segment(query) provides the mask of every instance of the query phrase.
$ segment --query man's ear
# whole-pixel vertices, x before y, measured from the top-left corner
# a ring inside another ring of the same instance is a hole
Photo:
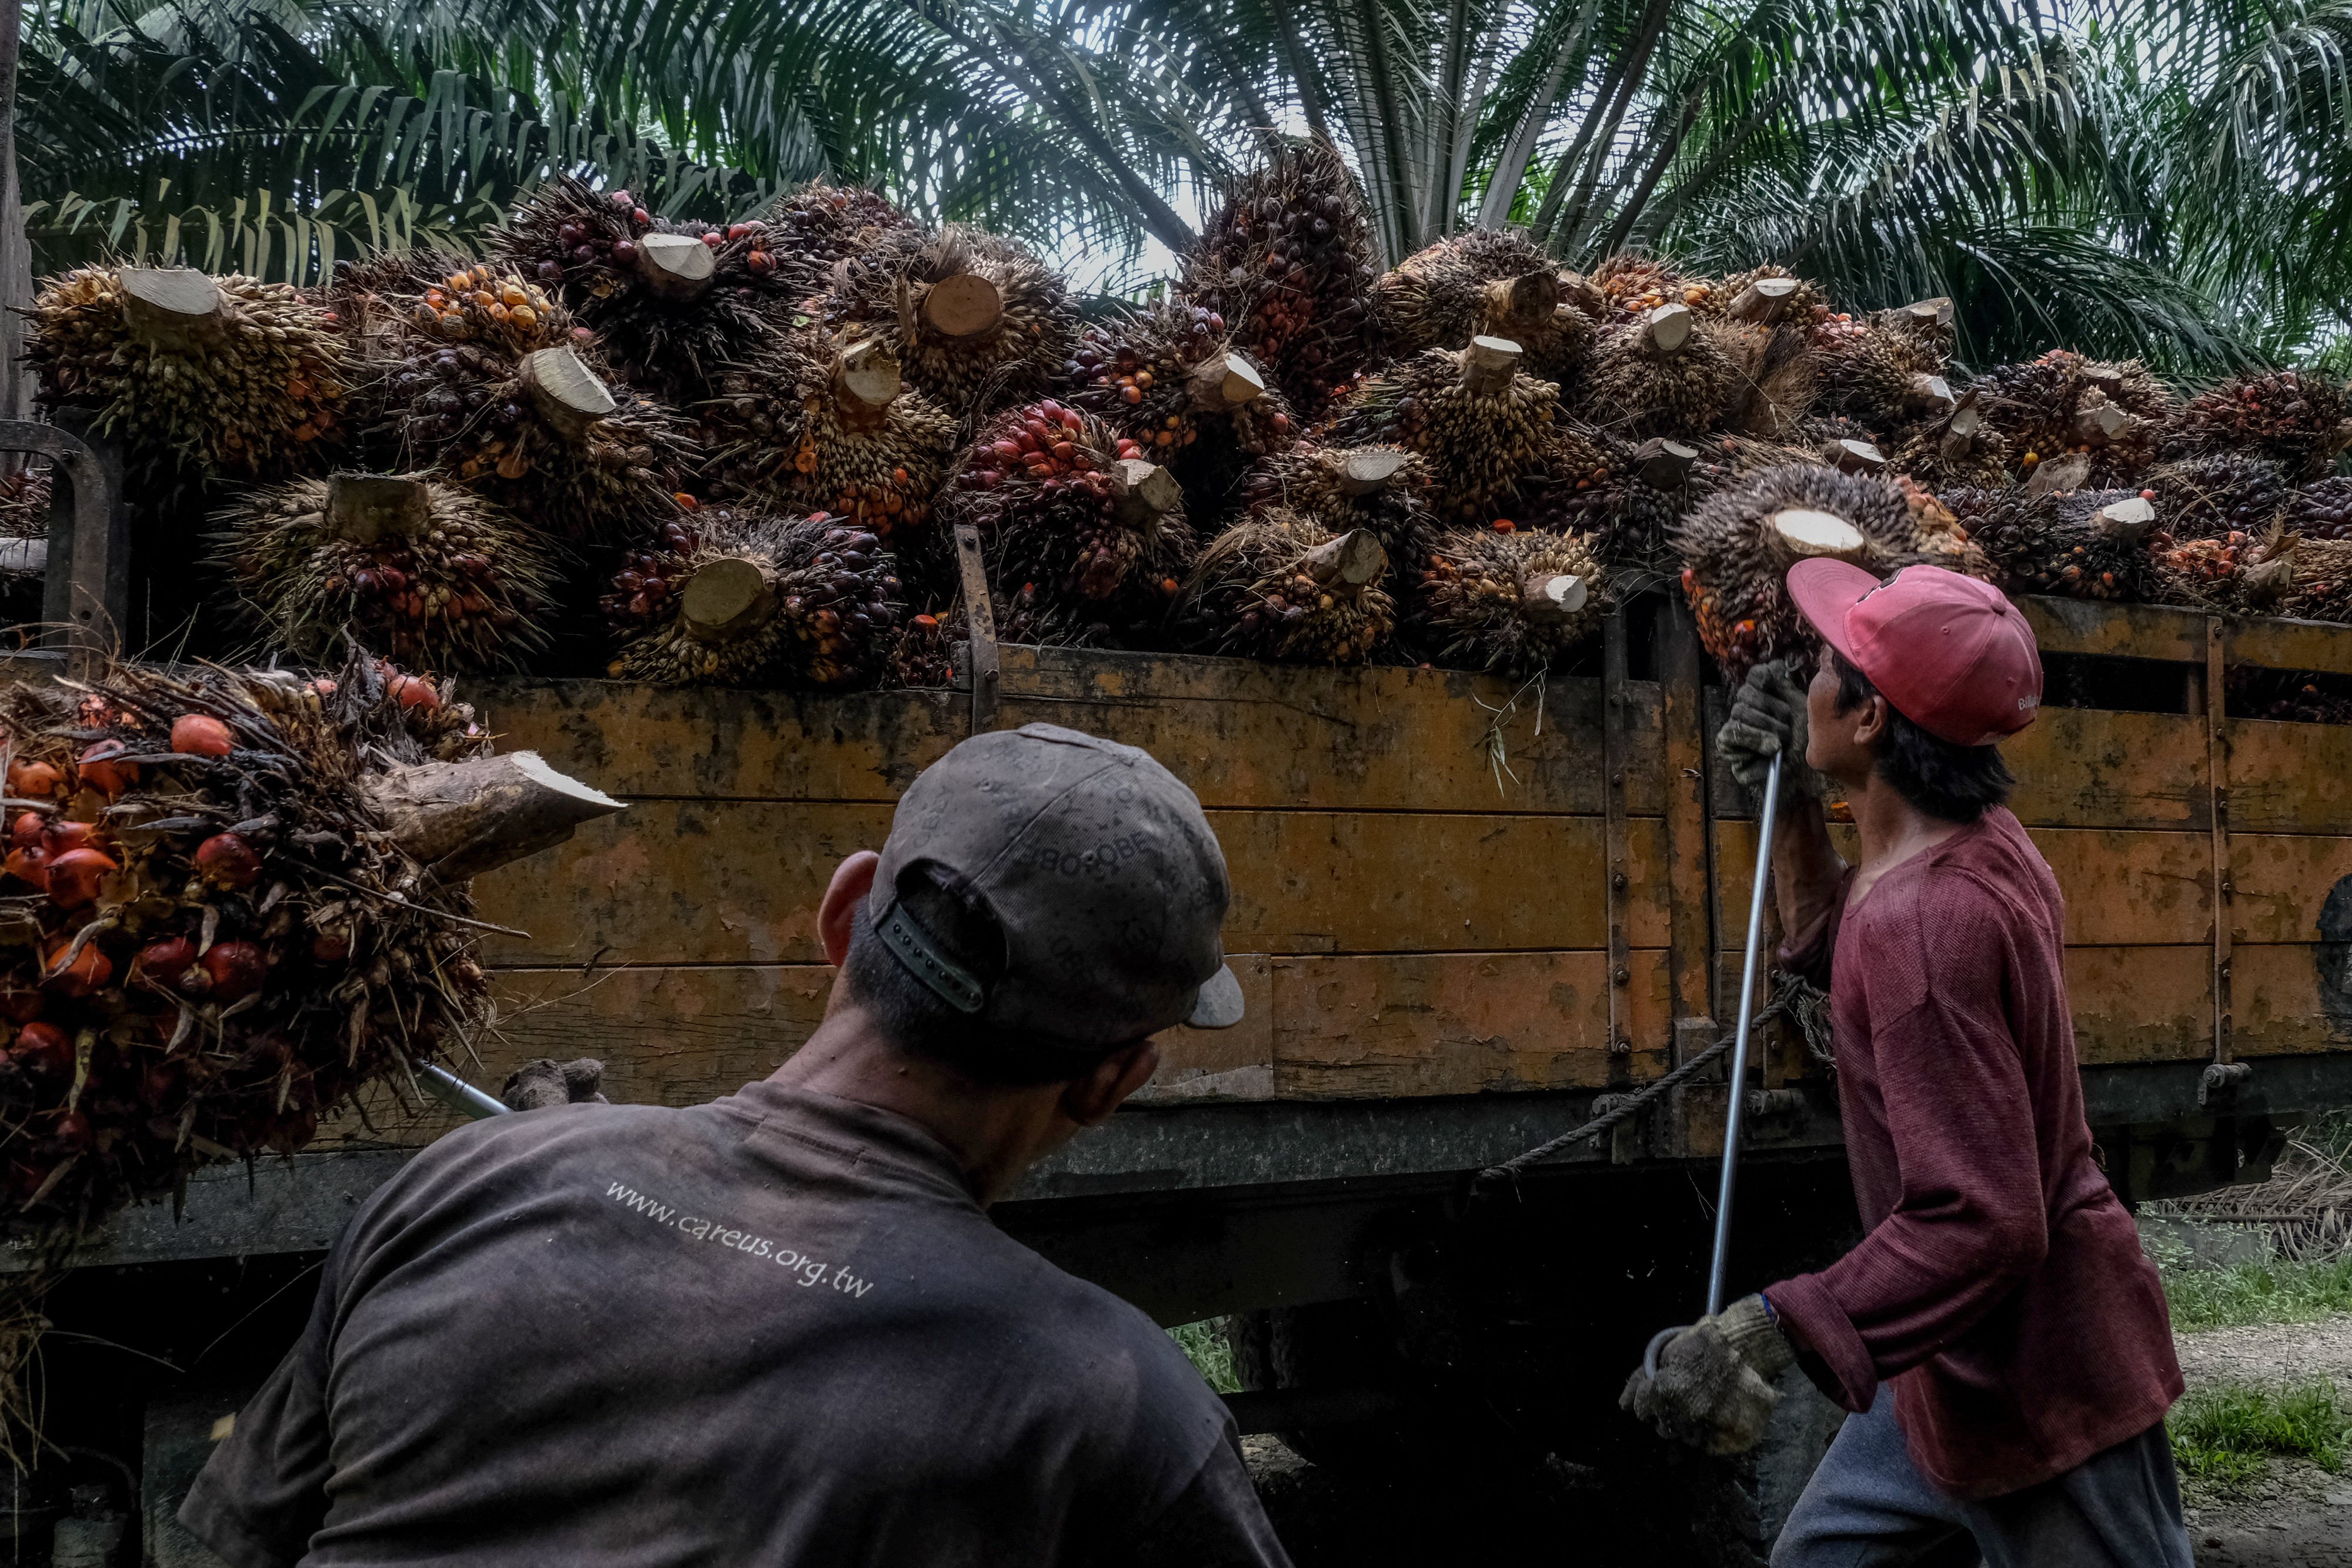
[[[1853,734],[1853,740],[1857,745],[1867,747],[1873,745],[1888,731],[1890,706],[1883,696],[1874,695],[1862,707]]]
[[[820,905],[818,919],[820,938],[829,964],[838,968],[843,963],[848,951],[856,907],[867,897],[875,881],[880,857],[874,851],[858,851],[837,865]]]
[[[1157,1046],[1147,1038],[1111,1054],[1066,1088],[1060,1103],[1066,1116],[1081,1126],[1094,1126],[1107,1120],[1126,1100],[1151,1079],[1160,1061]]]

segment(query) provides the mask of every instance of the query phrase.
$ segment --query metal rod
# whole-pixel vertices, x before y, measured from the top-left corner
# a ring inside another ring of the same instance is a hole
[[[1771,854],[1783,758],[1777,751],[1770,761],[1762,800],[1758,849],[1729,1083],[1724,1147],[1706,1313],[1712,1316],[1723,1310],[1737,1171],[1745,1103],[1747,1069]]]
[[[433,1063],[417,1063],[415,1070],[420,1081],[428,1091],[446,1104],[474,1120],[511,1113],[511,1107],[444,1068]]]

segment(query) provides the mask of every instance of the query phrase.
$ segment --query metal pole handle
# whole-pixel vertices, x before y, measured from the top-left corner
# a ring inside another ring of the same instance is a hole
[[[428,1062],[415,1063],[414,1071],[424,1087],[452,1108],[473,1119],[485,1119],[511,1113],[511,1107],[439,1065]]]
[[[1763,798],[1736,1032],[1730,1070],[1727,1120],[1706,1305],[1709,1317],[1720,1312],[1724,1305],[1738,1150],[1741,1139],[1748,1051],[1754,1015],[1754,1002],[1783,758],[1777,751],[1770,760]]]

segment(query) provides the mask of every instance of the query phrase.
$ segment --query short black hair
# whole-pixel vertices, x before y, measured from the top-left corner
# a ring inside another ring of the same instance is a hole
[[[960,1010],[919,979],[875,929],[871,914],[862,899],[854,914],[851,937],[841,977],[882,1036],[899,1051],[946,1064],[965,1078],[987,1086],[1027,1086],[1069,1081],[1089,1071],[1118,1047],[1084,1046],[1004,1030],[983,1017]],[[955,961],[988,986],[1002,977],[1008,965],[1004,933],[983,897],[937,862],[919,862],[906,868],[898,881],[898,903]]]
[[[1887,730],[1878,744],[1874,769],[1905,800],[1927,815],[1958,823],[1973,823],[1990,810],[2005,804],[2015,782],[1996,745],[1963,747],[1933,735],[1899,712],[1889,702]],[[1883,693],[1850,661],[1832,648],[1832,667],[1840,684],[1834,710],[1843,716]]]

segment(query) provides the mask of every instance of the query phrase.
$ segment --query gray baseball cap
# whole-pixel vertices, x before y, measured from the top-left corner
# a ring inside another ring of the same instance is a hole
[[[1181,1023],[1218,1030],[1240,1022],[1244,1009],[1239,983],[1224,963],[1219,932],[1231,895],[1223,853],[1193,793],[1145,751],[1054,725],[1035,724],[970,737],[918,777],[898,803],[867,907],[877,931],[910,971],[951,1005],[1000,1030],[1034,1030],[1055,1043],[1110,1047]],[[1006,937],[1006,971],[986,986],[945,953],[897,897],[901,873],[926,862],[945,867],[984,899]]]

